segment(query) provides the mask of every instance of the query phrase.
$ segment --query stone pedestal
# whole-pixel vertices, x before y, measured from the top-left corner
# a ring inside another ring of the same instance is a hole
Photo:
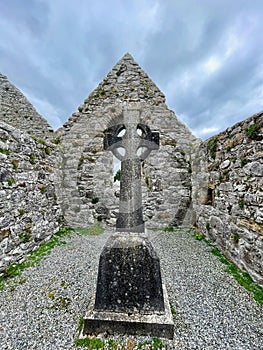
[[[116,333],[123,333],[139,335],[146,335],[171,338],[173,337],[174,327],[166,291],[162,284],[161,277],[159,259],[153,247],[146,234],[138,233],[126,233],[115,233],[110,237],[103,250],[100,257],[96,294],[95,301],[92,305],[85,318],[85,324],[83,334],[97,334],[105,332],[109,334]]]

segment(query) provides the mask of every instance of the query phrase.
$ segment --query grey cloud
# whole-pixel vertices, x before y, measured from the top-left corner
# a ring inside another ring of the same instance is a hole
[[[34,37],[40,40],[42,35],[46,28],[48,23],[48,8],[47,4],[43,1],[37,0],[38,1],[30,0],[26,0],[22,2],[19,0],[12,0],[8,1],[0,1],[0,10],[1,16],[14,26],[20,31],[25,31]]]
[[[262,107],[262,102],[256,98],[262,88],[262,21],[263,3],[258,0],[251,2],[244,0],[227,1],[195,0],[176,1],[172,0],[161,1],[137,0],[130,2],[117,0],[113,1],[86,1],[76,0],[72,2],[44,0],[12,0],[0,3],[0,71],[19,87],[28,92],[43,109],[59,111],[61,122],[65,122],[68,117],[98,84],[122,55],[129,51],[166,95],[168,104],[187,124],[190,128],[201,131],[203,127],[222,128],[229,126],[240,118],[247,117]],[[243,44],[229,57],[223,59],[231,32],[238,35]],[[201,72],[204,62],[215,55],[224,63],[210,74]],[[189,86],[184,85],[183,78],[185,74],[190,76]]]

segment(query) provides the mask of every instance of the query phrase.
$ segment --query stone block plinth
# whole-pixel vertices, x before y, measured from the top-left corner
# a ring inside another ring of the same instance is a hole
[[[99,268],[95,300],[87,314],[85,320],[85,325],[83,334],[97,334],[105,332],[109,334],[118,333],[141,335],[146,335],[171,338],[173,337],[174,326],[166,292],[161,280],[160,266],[159,259],[151,243],[146,234],[138,233],[117,232],[109,238],[100,256]]]
[[[94,303],[93,301],[85,317],[83,336],[100,334],[105,333],[109,335],[120,334],[143,336],[160,337],[169,339],[173,339],[174,333],[174,325],[167,294],[165,286],[163,284],[164,308],[164,312],[152,312],[151,314],[131,313],[120,312],[100,311],[94,310]]]

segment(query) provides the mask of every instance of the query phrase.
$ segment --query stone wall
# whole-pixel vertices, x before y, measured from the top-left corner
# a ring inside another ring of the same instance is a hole
[[[51,127],[43,117],[39,115],[35,109],[32,105],[20,91],[12,84],[8,81],[7,77],[0,73],[0,120],[13,126],[23,131],[42,139],[46,139],[52,137],[53,131]]]
[[[233,262],[241,268],[246,270],[256,281],[263,285],[263,167],[263,113],[259,113],[229,128],[225,131],[199,145],[193,155],[192,175],[193,195],[193,202],[197,217],[197,225],[207,238],[211,241]]]
[[[21,132],[9,125],[0,121],[0,233],[0,272],[6,266],[14,261],[18,261],[26,254],[31,251],[42,242],[49,239],[59,228],[60,217],[61,213],[59,206],[56,204],[55,181],[55,173],[56,145],[43,140],[37,141],[31,138],[28,134]]]
[[[142,164],[142,181],[144,205],[144,216],[149,226],[167,226],[181,224],[190,205],[191,197],[190,175],[191,171],[189,153],[192,144],[197,140],[191,133],[176,117],[174,113],[167,108],[164,95],[150,79],[129,54],[126,54],[79,108],[79,112],[75,113],[56,134],[61,140],[61,162],[59,172],[61,180],[59,187],[59,200],[61,204],[66,222],[73,227],[85,226],[98,220],[105,224],[114,225],[118,208],[119,183],[114,183],[114,162],[112,154],[103,150],[103,143],[104,131],[110,126],[118,123],[125,108],[135,108],[141,111],[141,122],[148,125],[151,129],[160,132],[160,149],[151,153],[150,157]]]
[[[195,138],[166,105],[164,95],[130,55],[126,54],[114,67],[66,123],[55,133],[22,94],[0,73],[0,270],[13,261],[17,261],[56,232],[62,222],[72,227],[86,227],[97,222],[105,226],[115,226],[119,200],[119,182],[114,180],[117,164],[111,153],[103,150],[104,130],[120,122],[124,109],[136,109],[140,111],[140,122],[160,133],[160,149],[152,152],[142,164],[142,191],[144,218],[148,227],[188,226],[194,225],[235,264],[244,269],[259,283],[263,284],[262,267],[263,251],[263,203],[263,166],[262,137],[263,114],[259,113],[204,142]],[[56,145],[47,140],[56,140]]]

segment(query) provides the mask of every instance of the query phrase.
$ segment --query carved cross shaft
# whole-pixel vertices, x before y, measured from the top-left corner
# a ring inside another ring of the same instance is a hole
[[[123,114],[123,123],[112,126],[105,131],[104,144],[104,150],[110,150],[121,162],[120,196],[119,211],[119,215],[116,224],[116,230],[123,232],[144,232],[144,225],[142,207],[141,182],[141,161],[145,160],[151,151],[159,148],[159,132],[152,132],[148,126],[143,124],[139,123],[140,111],[136,110],[125,110]]]

